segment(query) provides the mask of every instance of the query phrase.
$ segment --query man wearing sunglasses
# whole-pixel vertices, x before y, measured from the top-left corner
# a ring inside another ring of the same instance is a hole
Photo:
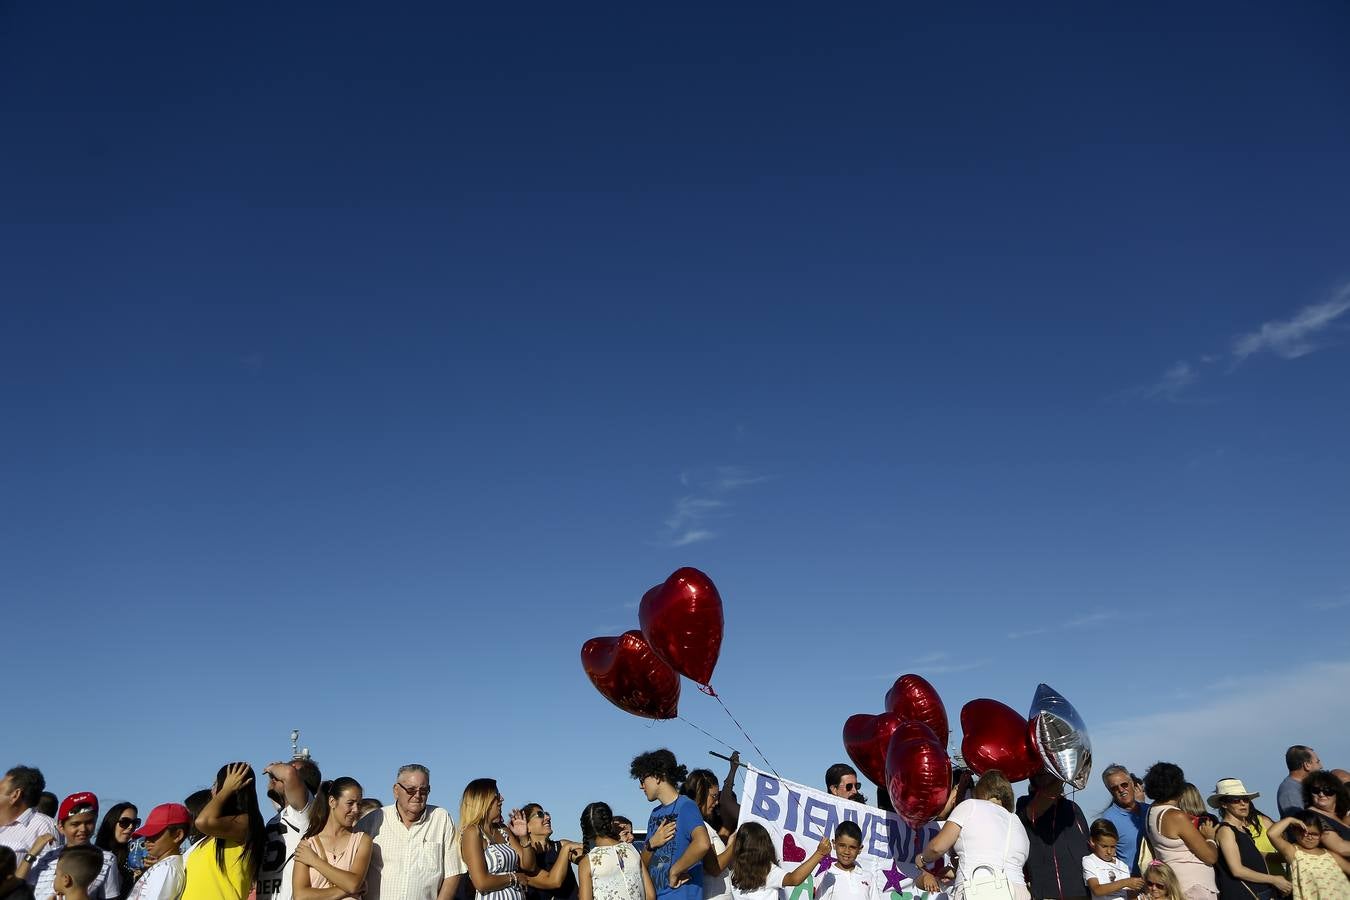
[[[393,787],[395,803],[370,812],[358,821],[355,829],[370,835],[374,844],[367,874],[364,900],[451,900],[466,868],[461,855],[456,826],[446,810],[427,802],[431,788],[429,770],[421,764],[409,764],[399,768]]]
[[[860,791],[859,777],[853,767],[843,763],[836,763],[828,768],[825,777],[827,790],[832,795],[859,802],[865,802],[865,798]]]
[[[1116,858],[1129,868],[1132,876],[1138,876],[1141,871],[1139,860],[1140,848],[1140,836],[1145,829],[1150,804],[1138,801],[1135,789],[1135,779],[1123,765],[1111,764],[1101,773],[1102,780],[1111,797],[1111,804],[1101,815],[1115,826],[1118,836],[1116,847]]]

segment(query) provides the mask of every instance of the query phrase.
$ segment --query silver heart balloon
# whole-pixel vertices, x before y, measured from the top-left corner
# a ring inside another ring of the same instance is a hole
[[[1091,743],[1085,726],[1078,712],[1062,695],[1046,684],[1040,683],[1037,688],[1028,718],[1032,742],[1048,769],[1064,782],[1080,790],[1085,789],[1091,771],[1092,759]]]

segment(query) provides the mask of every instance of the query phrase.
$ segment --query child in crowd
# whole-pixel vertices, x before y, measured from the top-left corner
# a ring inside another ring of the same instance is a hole
[[[1350,896],[1350,886],[1345,878],[1350,872],[1350,863],[1338,854],[1321,847],[1322,821],[1320,814],[1309,809],[1283,819],[1268,829],[1267,833],[1273,844],[1289,865],[1289,881],[1293,884],[1293,900],[1347,900]],[[1286,838],[1286,830],[1293,843]]]
[[[856,822],[844,820],[839,823],[834,832],[833,849],[834,861],[816,884],[814,900],[882,900],[882,885],[884,881],[878,874],[857,864],[862,847],[862,830]]]
[[[1119,834],[1113,823],[1100,817],[1091,824],[1089,831],[1089,845],[1093,852],[1082,858],[1082,867],[1086,884],[1092,896],[1109,900],[1124,900],[1142,891],[1145,887],[1143,878],[1130,876],[1130,867],[1116,857]]]
[[[828,835],[822,837],[815,851],[795,869],[789,872],[779,866],[777,853],[771,836],[763,825],[753,821],[742,824],[735,835],[735,852],[732,863],[731,894],[733,900],[781,900],[781,888],[800,886],[830,851],[831,841]]]
[[[70,900],[90,900],[89,888],[102,871],[104,866],[103,851],[86,843],[81,845],[69,846],[60,851],[55,868],[52,889],[55,896]]]
[[[94,850],[102,861],[100,869],[84,890],[95,900],[118,897],[121,892],[120,873],[116,858],[112,853],[93,846],[92,841],[96,829],[99,805],[97,797],[92,792],[77,792],[66,797],[59,806],[57,822],[66,849],[89,846]],[[47,846],[47,851],[38,857],[27,877],[34,886],[34,897],[50,900],[54,892],[60,849]],[[35,855],[37,851],[33,850],[29,855]]]
[[[1143,892],[1139,900],[1184,900],[1180,885],[1175,873],[1168,864],[1156,860],[1150,862],[1143,873]]]
[[[186,806],[174,803],[158,805],[152,810],[143,826],[134,835],[145,840],[147,868],[130,893],[128,900],[179,900],[185,888],[185,869],[181,850],[191,826],[193,818]]]
[[[622,816],[614,816],[613,821],[616,832],[616,837],[619,842],[631,844],[634,843],[634,834],[632,821],[626,817]]]

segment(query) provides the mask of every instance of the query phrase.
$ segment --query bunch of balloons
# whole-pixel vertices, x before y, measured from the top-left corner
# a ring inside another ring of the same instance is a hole
[[[581,649],[581,662],[590,681],[605,698],[628,713],[654,719],[668,719],[677,717],[681,674],[698,683],[703,690],[711,692],[710,682],[720,651],[724,626],[722,599],[708,575],[691,567],[682,567],[645,593],[639,605],[639,627],[616,637],[596,637],[585,642]]]
[[[951,763],[946,748],[949,731],[945,708],[933,686],[919,675],[903,674],[885,696],[886,711],[878,715],[856,714],[846,720],[843,731],[844,748],[859,770],[874,783],[884,786],[898,815],[915,827],[934,818],[946,804],[951,786]],[[1000,701],[984,698],[969,701],[961,710],[962,757],[976,775],[997,768],[1015,783],[1045,769],[1078,789],[1085,788],[1091,769],[1091,743],[1081,717],[1067,699],[1046,684],[1039,684],[1026,718]]]

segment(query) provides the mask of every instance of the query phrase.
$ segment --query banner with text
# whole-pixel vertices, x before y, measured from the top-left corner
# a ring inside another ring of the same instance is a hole
[[[893,900],[937,900],[947,895],[923,892],[913,883],[919,871],[911,862],[940,826],[936,823],[927,823],[919,829],[912,828],[895,814],[792,782],[747,766],[740,802],[741,806],[740,822],[755,821],[765,826],[774,840],[782,865],[790,871],[811,855],[823,835],[833,837],[836,826],[843,820],[855,821],[862,833],[862,846],[858,865],[874,872],[885,884],[884,892]],[[814,877],[792,891],[788,900],[808,900],[814,893]]]

